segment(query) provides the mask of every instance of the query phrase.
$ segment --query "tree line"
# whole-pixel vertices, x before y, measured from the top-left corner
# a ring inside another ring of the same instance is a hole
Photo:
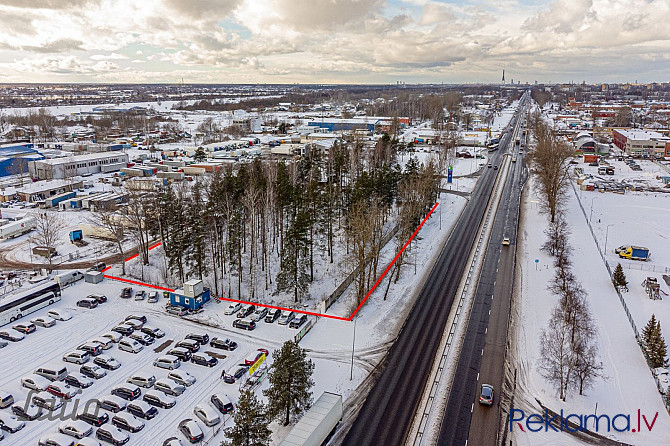
[[[398,243],[404,242],[436,201],[439,182],[435,165],[431,162],[422,165],[412,158],[402,170],[397,161],[398,141],[385,134],[372,149],[366,150],[361,141],[338,141],[325,153],[310,151],[298,160],[282,161],[256,159],[252,162],[228,167],[190,183],[185,182],[162,185],[156,190],[129,190],[129,202],[118,209],[97,212],[97,223],[120,235],[117,248],[123,254],[121,238],[130,233],[140,250],[140,260],[145,265],[149,264],[148,250],[151,240],[161,240],[166,265],[164,280],[176,285],[192,278],[205,279],[216,294],[253,299],[270,295],[292,295],[294,302],[299,302],[307,296],[320,258],[325,262],[345,261],[351,269],[360,271],[356,283],[357,301],[361,300],[378,274],[383,235],[397,227]],[[404,263],[404,255],[396,264],[396,281]],[[340,252],[347,254],[338,259]]]

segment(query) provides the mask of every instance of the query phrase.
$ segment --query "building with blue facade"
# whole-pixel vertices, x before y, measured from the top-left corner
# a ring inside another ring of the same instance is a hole
[[[202,280],[193,279],[184,283],[183,288],[177,289],[173,292],[169,292],[168,296],[170,300],[170,304],[176,306],[181,306],[191,310],[197,310],[210,300],[210,290],[204,287]]]
[[[8,144],[0,145],[0,177],[15,175],[22,173],[26,175],[29,171],[28,162],[45,159],[45,157],[35,150],[32,143],[14,143]]]

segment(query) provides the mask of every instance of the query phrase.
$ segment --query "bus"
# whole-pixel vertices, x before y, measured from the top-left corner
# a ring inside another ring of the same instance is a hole
[[[23,291],[0,300],[0,326],[13,322],[24,316],[54,303],[61,299],[61,288],[58,282],[51,280],[30,289]]]

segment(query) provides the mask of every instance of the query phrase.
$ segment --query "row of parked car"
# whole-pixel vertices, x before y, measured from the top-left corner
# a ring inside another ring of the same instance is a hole
[[[57,310],[53,309],[48,311],[46,316],[36,317],[27,322],[19,322],[13,325],[11,330],[7,329],[0,330],[0,348],[3,348],[7,346],[9,342],[18,342],[24,339],[26,335],[30,334],[36,331],[38,326],[46,328],[54,327],[57,321],[66,321],[71,319],[73,316],[64,310]]]
[[[159,301],[159,296],[157,291],[152,291],[147,294],[145,290],[140,290],[135,293],[132,287],[124,287],[121,292],[120,297],[125,299],[129,299],[134,297],[134,300],[138,301],[142,301],[146,298],[148,303],[155,303]]]
[[[290,328],[300,328],[303,324],[307,322],[308,315],[287,310],[274,309],[250,304],[244,304],[237,302],[232,302],[224,312],[225,315],[231,315],[235,314],[237,318],[233,322],[233,327],[248,330],[255,330],[257,322],[263,320],[267,323],[274,323],[276,320],[279,325],[289,325]]]

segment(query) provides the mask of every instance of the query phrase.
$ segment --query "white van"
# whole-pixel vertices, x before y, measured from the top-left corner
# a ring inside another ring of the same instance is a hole
[[[143,350],[143,346],[138,342],[134,340],[130,339],[123,339],[119,341],[118,346],[119,350],[125,351],[133,353],[138,353]]]
[[[153,364],[154,366],[171,370],[175,369],[180,367],[181,363],[179,359],[175,356],[171,355],[165,355],[156,359]]]
[[[63,381],[68,374],[67,368],[56,364],[50,364],[41,367],[35,370],[35,374],[43,377],[48,379],[52,381]]]
[[[60,283],[61,289],[71,284],[75,283],[75,282],[84,278],[84,274],[79,271],[70,271],[72,272],[67,272],[59,274],[55,277],[56,281]]]
[[[11,405],[14,401],[13,395],[1,389],[0,390],[0,408],[5,408]]]
[[[142,372],[137,372],[130,377],[126,382],[131,383],[141,387],[148,388],[152,387],[156,381],[156,377],[148,373]]]
[[[68,353],[63,356],[63,361],[78,364],[84,364],[90,360],[90,356],[88,352],[81,350],[75,350]]]

